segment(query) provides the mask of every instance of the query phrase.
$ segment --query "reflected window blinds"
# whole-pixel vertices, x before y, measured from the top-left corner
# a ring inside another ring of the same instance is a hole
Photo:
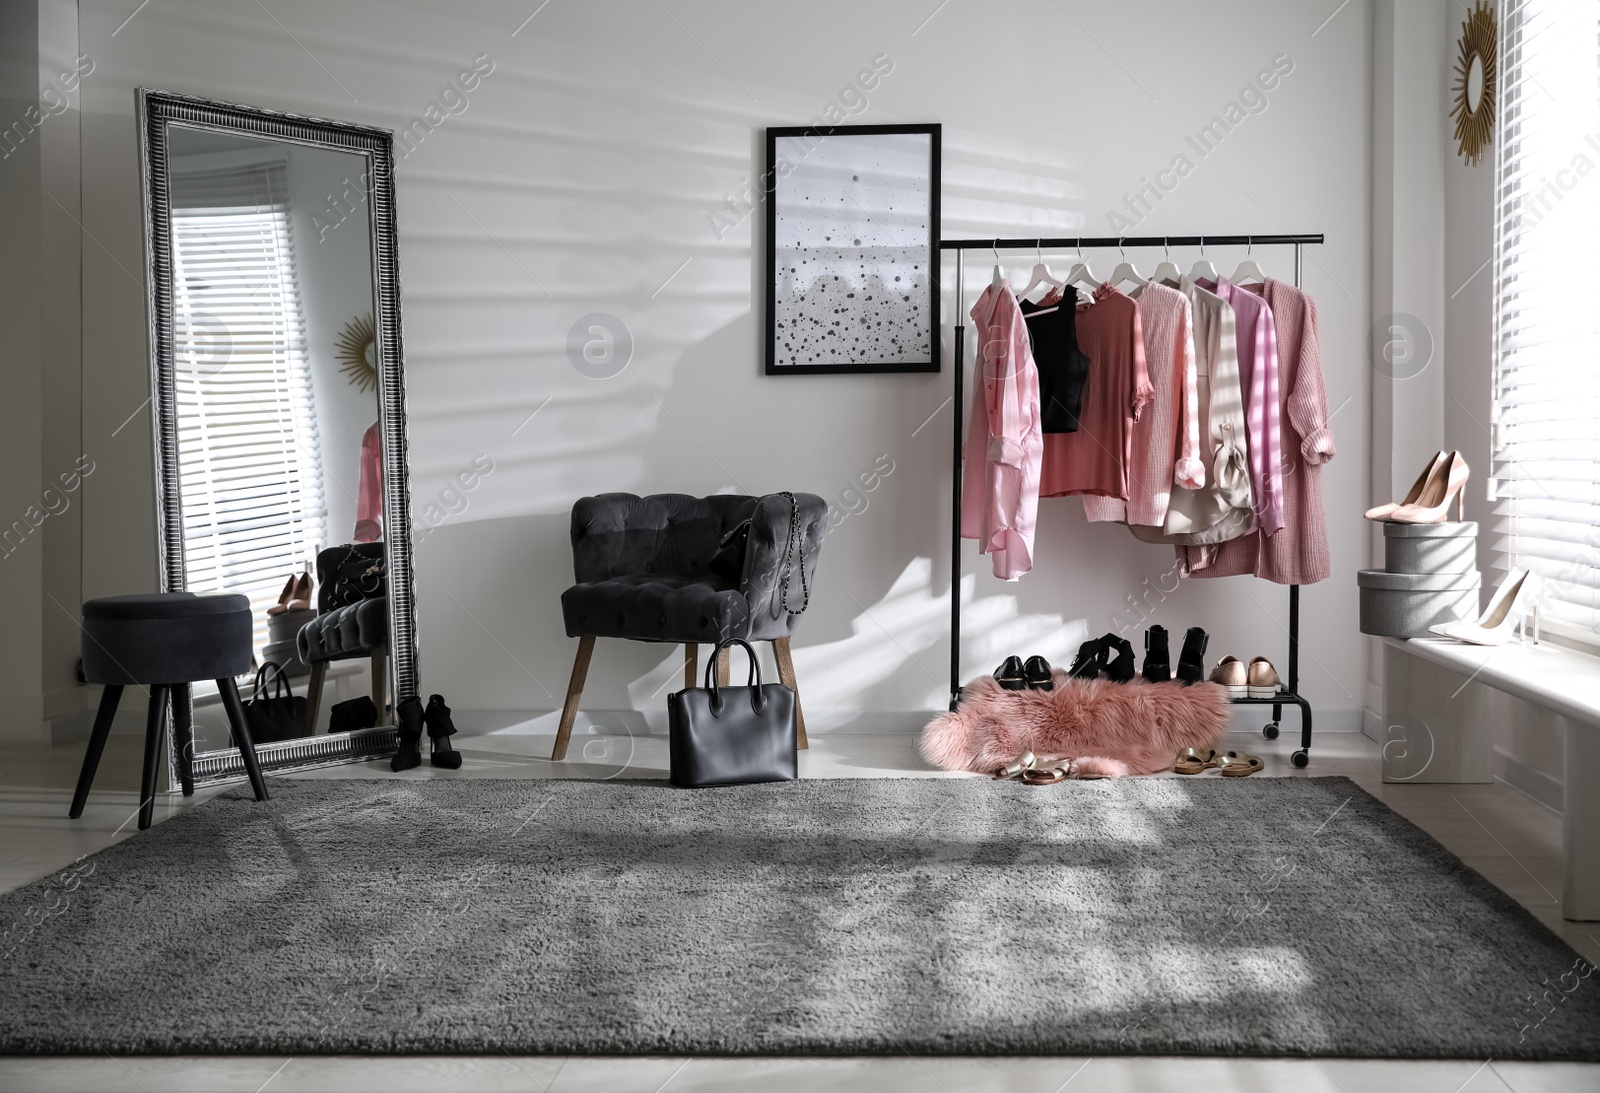
[[[275,602],[288,575],[302,569],[326,541],[318,438],[286,197],[286,170],[282,163],[174,173],[172,185],[172,247],[175,291],[174,330],[181,484],[188,589],[248,594],[256,619],[256,649],[266,643],[266,608]]]
[[[1600,296],[1593,283],[1595,255],[1600,254],[1600,5],[1553,0],[1507,0],[1502,20],[1502,95],[1494,154],[1497,162],[1494,343],[1492,398],[1492,542],[1500,574],[1515,565],[1531,569],[1546,579],[1551,628],[1573,638],[1600,641]]]

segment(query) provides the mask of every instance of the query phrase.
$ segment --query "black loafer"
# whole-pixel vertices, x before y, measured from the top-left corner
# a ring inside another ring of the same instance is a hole
[[[994,677],[1002,688],[1006,690],[1017,691],[1025,690],[1028,685],[1022,661],[1018,656],[1013,655],[1008,657],[994,672]]]
[[[1052,670],[1051,666],[1042,656],[1034,655],[1027,660],[1023,669],[1027,687],[1034,690],[1049,691],[1053,690]]]

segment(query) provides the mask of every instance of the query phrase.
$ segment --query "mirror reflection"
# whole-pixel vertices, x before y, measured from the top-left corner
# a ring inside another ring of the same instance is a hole
[[[373,255],[366,202],[365,158],[359,154],[171,124],[168,133],[175,384],[185,567],[190,591],[243,593],[252,604],[257,676],[239,683],[247,701],[258,681],[264,694],[294,693],[293,703],[264,703],[250,724],[257,743],[388,723],[386,674],[387,614],[382,461],[374,325]],[[233,746],[217,697],[195,688],[196,752]],[[344,607],[349,615],[345,642],[317,621]]]

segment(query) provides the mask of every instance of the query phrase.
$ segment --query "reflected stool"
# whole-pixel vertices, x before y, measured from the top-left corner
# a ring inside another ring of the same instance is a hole
[[[153,819],[155,784],[168,709],[172,705],[178,770],[185,797],[193,794],[190,684],[198,680],[214,679],[257,801],[269,798],[250,736],[234,677],[250,671],[253,624],[249,599],[239,594],[202,595],[183,592],[106,597],[87,601],[83,607],[82,663],[85,681],[105,685],[68,817],[76,819],[82,814],[124,687],[132,684],[150,687],[138,827],[147,830]]]

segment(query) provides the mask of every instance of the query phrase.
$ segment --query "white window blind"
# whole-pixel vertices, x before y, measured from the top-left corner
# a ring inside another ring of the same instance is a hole
[[[326,534],[317,431],[286,197],[286,172],[282,162],[174,174],[172,188],[175,366],[187,582],[189,590],[244,593],[254,608],[256,649],[266,643],[266,609],[276,602],[287,577],[311,563]]]
[[[1590,0],[1506,0],[1502,9],[1502,76],[1495,151],[1497,167],[1493,405],[1492,538],[1500,579],[1513,565],[1531,569],[1546,580],[1542,611],[1557,633],[1589,642],[1600,642],[1600,293],[1593,283],[1593,265],[1600,253],[1600,5]]]

